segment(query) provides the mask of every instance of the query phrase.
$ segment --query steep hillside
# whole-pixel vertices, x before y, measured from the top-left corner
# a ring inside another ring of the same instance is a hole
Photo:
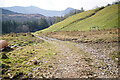
[[[112,28],[116,28],[120,27],[118,25],[118,16],[120,13],[118,11],[118,4],[114,5],[113,5],[105,7],[105,8],[103,7],[92,10],[86,11],[72,16],[58,23],[54,24],[48,28],[41,31],[39,32],[47,32],[62,31],[86,31],[90,30],[90,27],[94,27],[98,26],[100,30],[101,29]]]

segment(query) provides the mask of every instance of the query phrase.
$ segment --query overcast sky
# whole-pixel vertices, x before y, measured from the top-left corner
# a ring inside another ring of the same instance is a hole
[[[43,9],[52,10],[64,10],[68,7],[71,7],[76,9],[80,9],[82,7],[86,10],[91,9],[97,6],[103,6],[109,3],[111,4],[113,2],[118,0],[0,0],[0,7],[4,7],[19,6],[26,6],[24,7],[29,6],[35,6]]]

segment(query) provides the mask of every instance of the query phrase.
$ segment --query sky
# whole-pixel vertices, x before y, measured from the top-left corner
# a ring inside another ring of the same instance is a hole
[[[58,11],[63,10],[64,10],[69,7],[71,7],[77,9],[81,9],[82,6],[85,10],[87,10],[92,9],[96,7],[97,5],[98,7],[107,5],[109,3],[110,4],[115,1],[118,1],[116,0],[0,0],[0,7],[4,7],[19,6],[25,6],[23,7],[31,6],[35,6],[43,9],[50,10],[60,10]]]

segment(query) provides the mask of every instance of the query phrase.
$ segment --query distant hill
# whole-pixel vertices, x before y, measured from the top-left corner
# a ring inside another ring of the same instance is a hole
[[[2,9],[2,19],[3,21],[12,20],[19,21],[20,22],[25,21],[38,20],[38,22],[41,18],[45,18],[49,20],[48,18],[50,18],[45,16],[44,16],[40,14],[25,14],[14,12],[12,11],[0,8],[1,9]]]
[[[28,14],[41,14],[45,16],[51,16],[49,17],[58,16],[63,16],[63,15],[68,13],[72,10],[76,10],[72,8],[67,8],[66,10],[60,11],[50,10],[46,10],[33,6],[25,7],[15,6],[13,7],[3,7],[1,8],[5,9],[19,13]]]
[[[44,32],[42,33],[46,32],[50,32],[61,31],[86,31],[90,30],[90,27],[94,27],[98,26],[100,30],[101,29],[112,28],[116,28],[120,27],[118,25],[118,18],[119,16],[117,15],[120,15],[120,11],[117,10],[119,10],[118,7],[119,4],[115,4],[115,5],[108,6],[95,9],[87,11],[71,16],[68,18],[62,21],[55,24],[54,24],[48,28],[45,29],[37,32],[35,33]]]
[[[20,13],[19,13],[8,10],[0,8],[2,10],[2,14],[11,14],[9,15],[14,14],[22,14]]]

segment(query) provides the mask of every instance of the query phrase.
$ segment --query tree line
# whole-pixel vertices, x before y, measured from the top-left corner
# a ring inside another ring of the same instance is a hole
[[[25,32],[34,32],[35,31],[44,29],[49,27],[49,25],[47,21],[45,20],[47,19],[41,18],[40,21],[35,20],[31,21],[18,22],[13,20],[13,21],[10,20],[6,21],[2,21],[2,32],[3,34],[12,32],[16,33]]]
[[[72,10],[68,13],[63,16],[59,17],[56,17],[54,23],[56,23],[61,21],[71,16],[85,11],[83,8],[83,6],[80,10],[76,9]]]
[[[4,34],[12,32],[16,33],[27,32],[33,32],[47,28],[53,24],[61,21],[69,17],[69,16],[73,16],[72,15],[80,13],[84,11],[84,10],[82,7],[81,10],[78,10],[74,9],[76,10],[71,10],[69,13],[64,15],[65,16],[58,17],[54,17],[50,19],[41,18],[40,20],[36,20],[22,21],[21,22],[14,20],[10,20],[2,21],[2,33]]]

